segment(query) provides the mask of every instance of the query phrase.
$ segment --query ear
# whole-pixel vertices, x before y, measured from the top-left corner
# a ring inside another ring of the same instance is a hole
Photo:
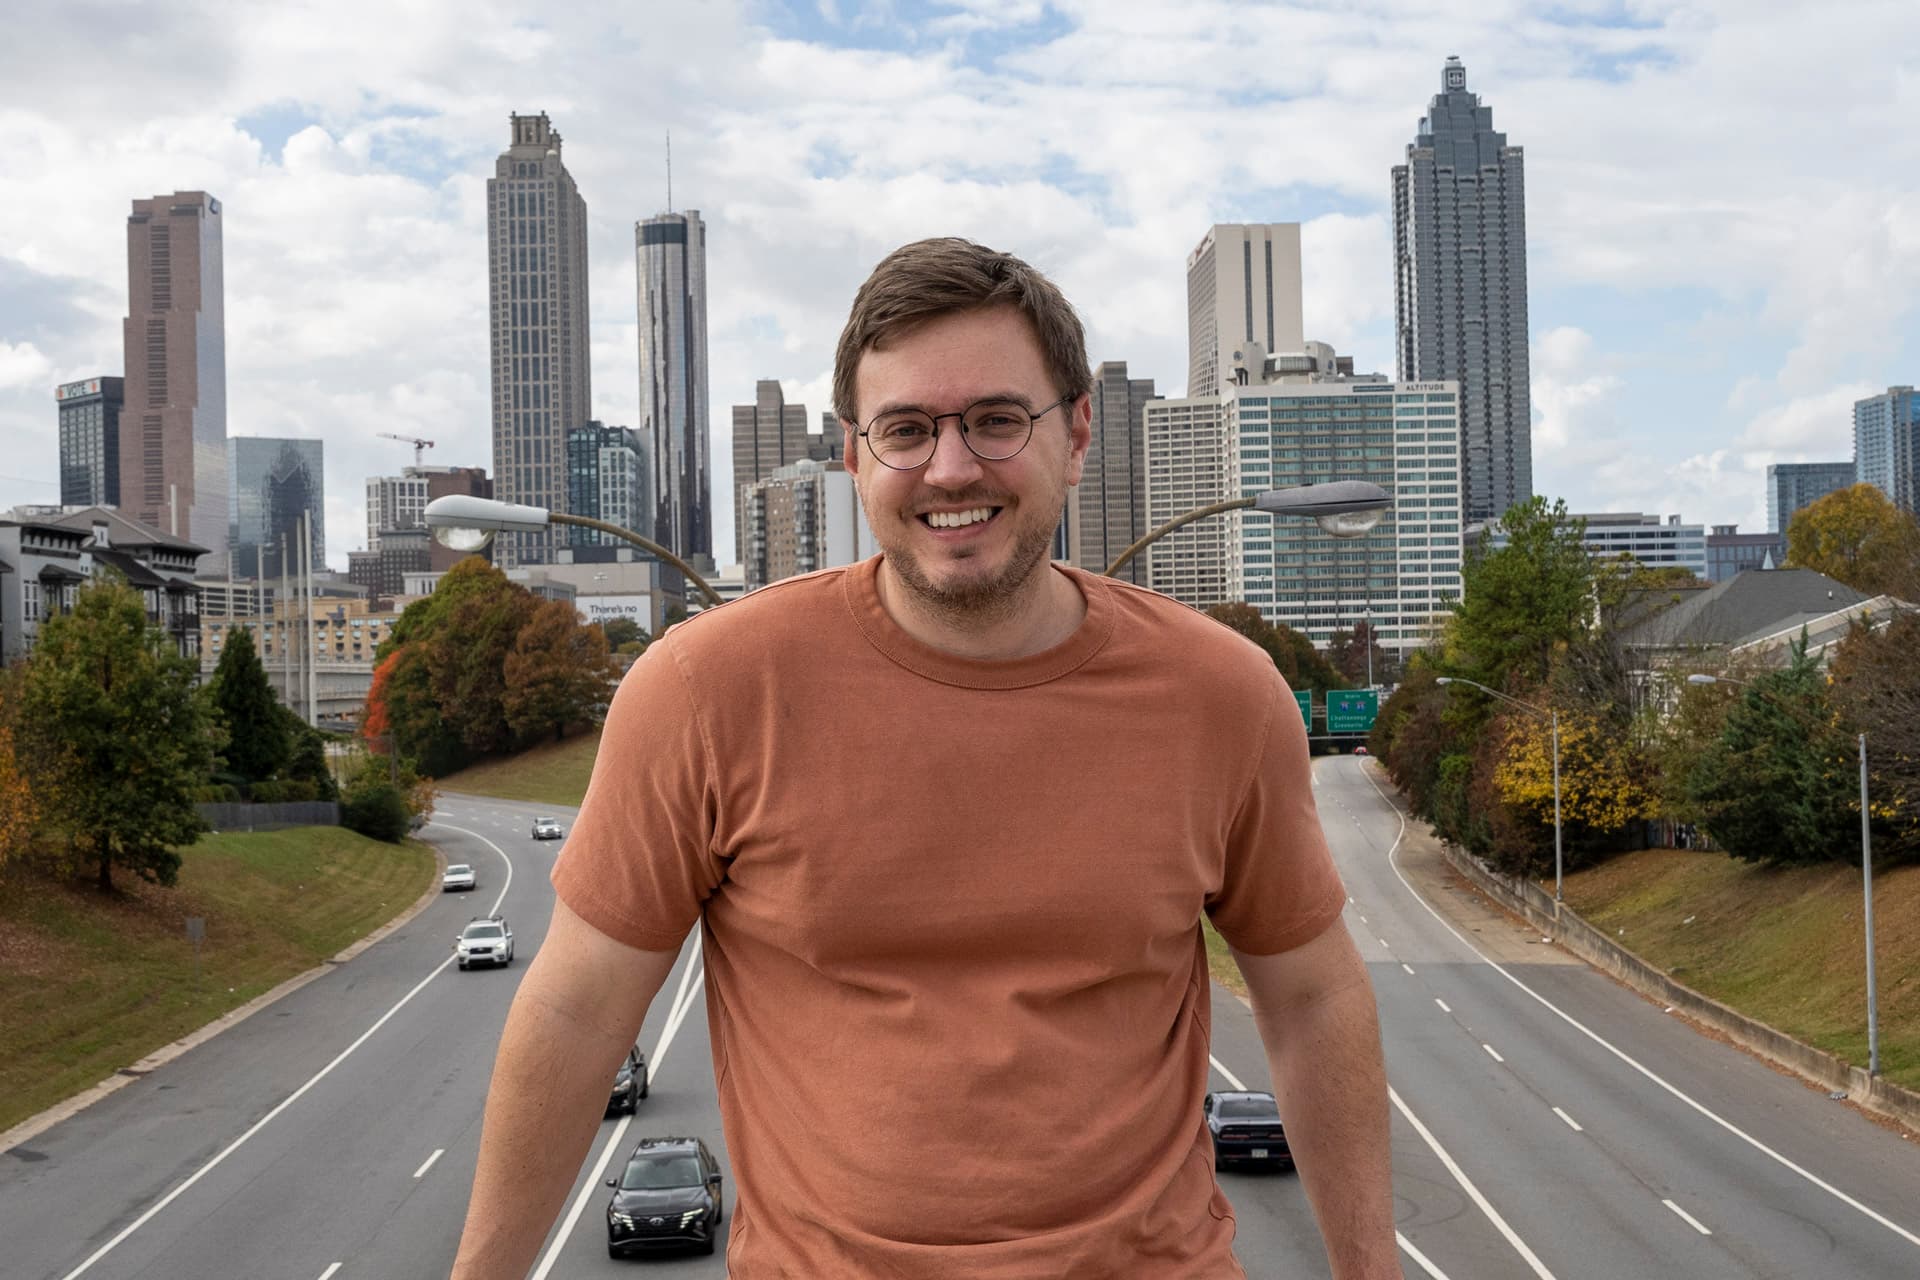
[[[1087,452],[1091,442],[1091,394],[1084,394],[1073,403],[1069,417],[1070,437],[1070,452],[1067,471],[1067,483],[1071,486],[1077,486],[1081,481]]]
[[[843,417],[839,419],[843,435],[842,462],[848,474],[857,478],[861,461],[857,428],[853,422]]]

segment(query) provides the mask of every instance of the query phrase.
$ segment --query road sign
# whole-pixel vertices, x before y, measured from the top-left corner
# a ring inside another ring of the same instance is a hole
[[[1373,690],[1342,690],[1328,692],[1326,696],[1327,733],[1367,733],[1372,729],[1378,714],[1378,693]]]
[[[1312,693],[1310,689],[1303,691],[1294,691],[1294,697],[1303,719],[1304,726],[1310,734],[1312,729]]]

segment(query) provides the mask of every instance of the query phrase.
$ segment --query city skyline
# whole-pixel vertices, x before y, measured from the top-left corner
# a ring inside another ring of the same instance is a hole
[[[122,372],[119,327],[127,307],[124,221],[129,200],[160,191],[211,190],[225,207],[230,432],[327,440],[329,560],[338,568],[364,528],[364,481],[404,460],[383,429],[437,440],[436,462],[489,464],[484,182],[509,112],[545,110],[567,133],[567,165],[590,196],[594,417],[638,426],[632,225],[667,204],[663,131],[674,129],[673,205],[703,208],[711,235],[710,478],[715,543],[733,534],[728,411],[764,376],[781,380],[788,401],[825,405],[832,347],[853,290],[885,249],[921,234],[962,233],[1014,250],[1055,275],[1088,320],[1090,361],[1122,360],[1165,395],[1181,394],[1186,352],[1185,254],[1215,222],[1299,221],[1307,336],[1331,342],[1363,371],[1394,372],[1391,222],[1385,171],[1400,161],[1443,58],[1457,53],[1526,157],[1535,489],[1581,510],[1679,511],[1691,522],[1765,528],[1765,465],[1848,457],[1853,402],[1915,381],[1920,339],[1908,321],[1920,276],[1910,135],[1896,78],[1805,36],[1805,15],[1676,3],[1517,23],[1504,11],[1444,3],[1417,10],[1383,5],[1291,23],[1197,22],[1189,9],[933,6],[772,11],[704,5],[641,37],[595,6],[481,31],[436,8],[367,57],[352,33],[293,28],[267,14],[215,26],[163,14],[135,50],[119,32],[96,48],[110,82],[86,94],[19,50],[0,54],[32,137],[9,176],[22,197],[0,219],[0,432],[18,446],[0,474],[0,506],[58,499],[56,384]],[[1920,39],[1920,17],[1875,11],[1881,40]],[[913,128],[900,129],[886,104],[909,82],[924,101]],[[94,40],[84,17],[48,8],[49,38]],[[1842,114],[1848,146],[1823,145]]]

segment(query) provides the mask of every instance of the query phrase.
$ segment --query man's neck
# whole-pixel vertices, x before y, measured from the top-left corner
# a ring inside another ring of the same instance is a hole
[[[1034,577],[1012,607],[991,617],[958,616],[928,607],[901,584],[883,558],[877,580],[880,602],[894,622],[911,637],[933,648],[959,657],[985,661],[1014,659],[1038,653],[1064,642],[1079,626],[1086,613],[1086,601],[1076,583],[1050,565]]]

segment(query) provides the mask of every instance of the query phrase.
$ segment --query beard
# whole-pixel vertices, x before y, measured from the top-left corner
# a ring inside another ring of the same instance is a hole
[[[938,581],[902,539],[901,545],[881,547],[887,562],[918,607],[954,625],[978,625],[1003,621],[1016,613],[1029,591],[1037,568],[1046,564],[1065,501],[1050,523],[1034,522],[1017,529],[1009,558],[996,572],[966,573],[971,555],[946,558],[953,571],[946,581]],[[1016,517],[1017,509],[1003,510],[1001,518]]]

